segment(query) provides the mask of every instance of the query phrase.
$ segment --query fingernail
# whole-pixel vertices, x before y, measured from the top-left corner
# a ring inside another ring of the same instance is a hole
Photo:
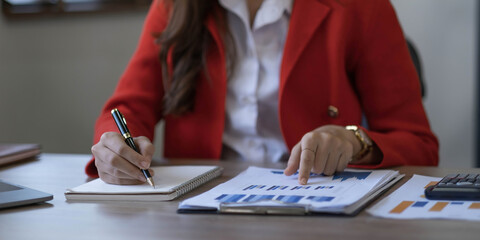
[[[300,180],[300,184],[303,185],[307,184],[307,179],[305,178],[301,178]]]
[[[144,175],[143,174],[139,174],[138,177],[139,180],[143,182],[146,182],[146,179]]]
[[[141,165],[143,169],[147,169],[149,165],[148,162],[144,161],[143,161],[139,164]]]

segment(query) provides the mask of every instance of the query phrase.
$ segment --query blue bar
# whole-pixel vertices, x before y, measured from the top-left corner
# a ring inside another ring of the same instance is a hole
[[[302,189],[308,189],[312,186],[296,186],[291,189],[291,190]]]
[[[463,202],[451,202],[451,204],[456,205],[462,205],[465,203]]]
[[[283,190],[289,187],[287,186],[280,186],[274,185],[276,186],[273,186],[267,189],[267,191],[271,190],[275,190],[278,189]]]
[[[244,191],[253,189],[258,188],[258,189],[262,189],[266,186],[264,185],[250,185],[250,186],[242,190]]]
[[[222,200],[222,199],[228,196],[227,194],[223,194],[218,197],[214,199],[220,201]]]
[[[215,200],[217,200],[221,202],[237,202],[242,198],[246,196],[245,194],[222,194],[222,195],[216,198]]]
[[[304,196],[294,195],[279,195],[276,200],[281,201],[287,203],[296,203],[300,201]]]
[[[246,196],[245,194],[233,194],[235,195],[232,195],[227,199],[223,202],[237,202],[242,198]]]
[[[243,202],[253,202],[263,200],[269,200],[273,199],[275,195],[249,195],[245,200],[244,198]]]
[[[332,201],[335,197],[327,196],[310,196],[306,198],[310,200],[312,201],[319,202],[328,202]]]
[[[412,206],[413,207],[423,207],[429,202],[425,201],[419,201],[415,202]]]

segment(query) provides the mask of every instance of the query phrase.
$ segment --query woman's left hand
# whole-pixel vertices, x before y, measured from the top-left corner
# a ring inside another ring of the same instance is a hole
[[[361,150],[361,144],[352,131],[346,130],[344,127],[336,125],[325,125],[305,134],[302,138],[300,142],[296,144],[292,150],[287,166],[285,170],[285,175],[289,176],[293,174],[298,170],[299,172],[299,183],[303,185],[307,183],[309,177],[311,172],[319,174],[331,175],[338,171],[343,171],[351,160],[353,155]]]

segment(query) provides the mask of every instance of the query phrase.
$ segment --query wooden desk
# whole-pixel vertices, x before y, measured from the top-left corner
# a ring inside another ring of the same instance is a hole
[[[228,179],[247,168],[247,164],[235,162],[195,161],[194,164],[217,164],[226,167],[223,176],[193,191],[174,201],[149,203],[135,202],[66,202],[63,194],[65,189],[79,185],[87,181],[83,168],[91,156],[87,155],[52,154],[42,154],[39,160],[12,165],[0,168],[0,179],[54,194],[54,199],[48,203],[0,210],[0,239],[5,240],[16,239],[155,239],[305,239],[448,239],[480,239],[480,222],[440,220],[399,220],[375,218],[364,212],[355,217],[314,216],[315,217],[289,216],[211,215],[176,214],[179,201],[203,192]],[[407,175],[395,188],[410,178],[413,173],[440,177],[450,172],[480,172],[480,169],[442,169],[431,167],[399,167],[398,170]],[[172,164],[181,164],[192,163],[192,161],[179,161]],[[268,167],[284,167],[281,165],[269,165]]]

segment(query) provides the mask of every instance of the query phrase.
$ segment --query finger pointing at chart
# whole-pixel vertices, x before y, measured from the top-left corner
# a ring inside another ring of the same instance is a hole
[[[296,144],[292,150],[287,166],[285,170],[285,175],[289,176],[293,174],[298,170],[298,180],[301,185],[307,184],[311,172],[318,174],[332,175],[337,171],[343,171],[347,166],[353,154],[354,148],[354,144],[359,144],[355,142],[357,140],[348,135],[352,133],[344,129],[344,127],[332,125],[326,125],[308,133],[303,136],[300,142]]]

